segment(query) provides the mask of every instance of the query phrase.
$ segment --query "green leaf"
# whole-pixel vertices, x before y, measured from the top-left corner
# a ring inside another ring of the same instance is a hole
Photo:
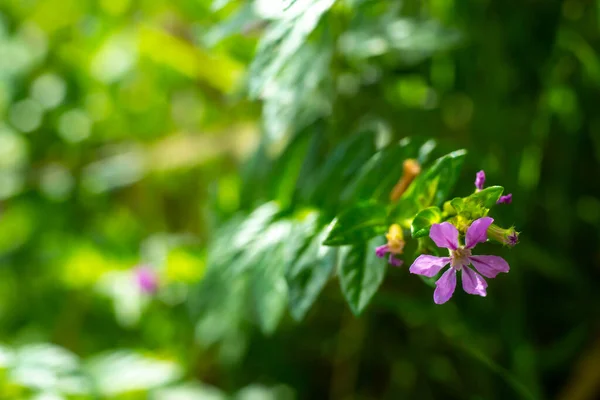
[[[426,174],[426,180],[438,180],[437,185],[434,191],[434,194],[431,205],[435,205],[440,206],[449,195],[457,181],[466,155],[466,150],[457,150],[439,159]]]
[[[266,87],[305,43],[307,38],[316,27],[323,14],[327,12],[335,0],[313,0],[304,3],[304,9],[295,9],[293,15],[288,13],[286,17],[270,25],[267,31],[263,36],[258,46],[256,55],[250,66],[249,76],[251,77],[249,84],[250,96],[254,98],[260,97]]]
[[[86,362],[85,369],[92,378],[97,389],[103,396],[110,397],[133,391],[154,389],[175,381],[182,377],[183,371],[180,366],[173,362],[146,357],[129,350],[119,350],[96,356]]]
[[[357,205],[344,211],[334,220],[332,229],[324,243],[326,246],[337,246],[363,242],[375,236],[385,233],[388,227],[387,218],[387,210],[385,206],[374,202],[365,202]]]
[[[307,192],[305,196],[311,203],[319,205],[324,208],[333,208],[337,206],[341,192],[355,176],[357,172],[372,155],[375,151],[375,136],[373,131],[361,131],[345,140],[336,147],[327,158],[325,165],[319,170],[319,174],[313,180],[314,184],[306,188]]]
[[[365,243],[355,245],[351,247],[343,247],[340,251],[339,278],[342,292],[353,313],[358,316],[365,308],[369,303],[384,279],[387,268],[387,260],[378,258],[375,253],[375,248],[385,243],[385,238],[381,237],[376,237]]]
[[[435,146],[435,142],[431,140],[419,146],[419,141],[406,138],[374,154],[364,165],[360,170],[355,180],[344,189],[341,197],[343,202],[362,200],[373,198],[383,201],[388,201],[390,192],[403,173],[403,161],[410,158],[418,159],[420,163],[424,162],[428,157],[431,151]]]
[[[391,213],[392,219],[404,227],[408,227],[412,224],[412,220],[419,211],[431,206],[440,206],[450,193],[456,182],[466,154],[466,150],[458,150],[444,156],[435,161],[433,165],[421,173],[412,183],[393,209]]]
[[[3,367],[8,369],[4,375],[12,384],[36,390],[75,395],[91,395],[93,391],[93,384],[83,372],[78,357],[64,348],[52,344],[41,343],[26,345],[14,351],[3,347],[2,356],[6,357]]]
[[[466,198],[466,202],[472,202],[483,206],[488,209],[494,206],[502,194],[504,190],[504,188],[500,186],[491,186],[472,194]]]
[[[281,13],[281,18],[269,24],[258,45],[256,54],[249,68],[248,92],[251,98],[264,100],[263,119],[266,136],[272,140],[279,139],[282,134],[294,127],[302,126],[324,115],[331,106],[331,91],[323,88],[330,74],[330,66],[333,48],[328,36],[322,35],[321,40],[308,41],[308,38],[318,25],[321,18],[335,2],[334,0],[309,0],[290,8],[287,12]]]
[[[270,179],[271,185],[269,198],[277,200],[283,209],[291,203],[298,176],[304,160],[309,143],[312,136],[311,132],[305,131],[301,131],[295,136],[275,162],[273,168],[273,173]]]
[[[429,207],[419,212],[415,217],[412,222],[411,229],[411,233],[413,238],[418,238],[423,237],[428,235],[430,229],[433,224],[441,222],[442,220],[441,210],[437,207]]]
[[[337,248],[324,246],[322,243],[328,234],[328,229],[326,228],[312,237],[309,241],[308,247],[299,252],[295,258],[288,266],[286,273],[286,279],[289,290],[289,304],[292,316],[298,321],[302,320],[331,276],[337,259]]]
[[[284,275],[285,261],[285,240],[289,237],[291,224],[287,221],[278,221],[270,225],[267,230],[261,234],[262,238],[253,248],[247,250],[257,255],[248,254],[248,258],[252,260],[249,268],[250,272],[250,287],[253,307],[257,321],[263,333],[272,334],[277,327],[285,311],[287,304],[288,290]]]

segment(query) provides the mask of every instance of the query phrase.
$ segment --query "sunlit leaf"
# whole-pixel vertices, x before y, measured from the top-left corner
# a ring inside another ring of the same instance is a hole
[[[442,157],[435,161],[433,165],[421,172],[408,188],[395,206],[392,212],[393,219],[405,227],[409,227],[415,214],[424,209],[431,206],[441,206],[443,201],[448,197],[458,178],[466,152],[465,150],[458,150]]]
[[[479,204],[486,208],[490,208],[495,205],[502,194],[504,190],[504,188],[500,186],[492,186],[484,189],[473,194],[469,196],[464,200],[467,202],[471,202]]]
[[[441,210],[437,207],[429,207],[419,212],[414,218],[411,225],[411,233],[413,238],[418,238],[422,237],[427,236],[432,225],[436,223],[440,223],[442,219]]]
[[[374,202],[365,202],[345,210],[334,220],[332,228],[324,243],[326,246],[337,246],[363,242],[375,236],[385,233],[388,229],[387,218],[387,207]]]
[[[92,387],[91,383],[82,373],[78,357],[65,349],[51,344],[35,344],[22,347],[16,351],[8,364],[9,372],[8,376],[10,380],[22,386],[36,390],[46,390],[60,393],[77,395],[90,394]]]
[[[364,165],[360,170],[355,180],[345,188],[342,194],[342,200],[347,202],[353,200],[363,200],[371,198],[378,199],[383,202],[388,201],[390,192],[403,173],[403,161],[410,158],[418,159],[421,164],[426,161],[430,152],[435,146],[435,142],[429,141],[419,147],[418,141],[408,139],[392,145],[374,154]]]
[[[92,379],[97,390],[105,396],[113,396],[136,390],[148,390],[160,387],[179,379],[182,375],[182,369],[173,362],[146,357],[132,351],[122,350],[96,356],[86,361],[85,369]]]

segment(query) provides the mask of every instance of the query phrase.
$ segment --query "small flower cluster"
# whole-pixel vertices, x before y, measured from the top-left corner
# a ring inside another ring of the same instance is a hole
[[[448,250],[448,257],[439,257],[427,254],[423,254],[417,257],[409,269],[411,273],[434,278],[445,266],[450,266],[436,282],[436,288],[434,292],[434,303],[441,304],[447,302],[452,296],[455,290],[459,272],[461,277],[463,290],[467,293],[486,297],[487,282],[484,278],[494,278],[500,273],[507,273],[510,269],[509,265],[502,257],[491,255],[473,255],[472,251],[477,244],[485,242],[490,239],[512,247],[518,243],[518,234],[514,228],[505,229],[493,224],[494,219],[488,216],[484,216],[464,225],[459,224],[461,229],[449,222],[436,223],[430,227],[429,236],[436,246]],[[396,267],[402,265],[402,261],[395,257],[403,252],[405,244],[400,226],[393,224],[386,235],[388,243],[375,249],[376,255],[381,258],[389,254],[388,262]],[[485,179],[485,171],[479,171],[476,176],[475,184],[476,192],[484,189]],[[512,199],[512,193],[499,198],[496,204],[511,203]],[[464,244],[458,239],[464,231]]]

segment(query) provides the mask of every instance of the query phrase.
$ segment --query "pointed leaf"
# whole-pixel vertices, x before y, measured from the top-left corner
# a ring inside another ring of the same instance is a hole
[[[411,233],[413,238],[418,238],[427,236],[432,225],[436,223],[440,223],[442,220],[441,210],[437,207],[429,207],[419,212],[415,217],[412,222],[411,229]]]
[[[385,206],[372,202],[365,202],[357,205],[343,212],[334,220],[332,229],[324,243],[326,246],[337,246],[356,243],[361,243],[375,236],[385,233],[388,227],[387,220],[387,210]]]
[[[313,182],[315,182],[311,187],[307,187],[307,192],[304,197],[314,204],[330,208],[336,206],[339,200],[339,194],[355,176],[357,172],[364,164],[375,153],[375,137],[374,132],[368,131],[364,131],[353,135],[341,143],[328,155],[326,163],[318,172],[317,176],[314,177]]]
[[[299,253],[292,263],[290,263],[286,272],[286,279],[289,290],[289,304],[291,313],[294,319],[298,321],[302,320],[331,276],[337,259],[337,249],[332,247],[328,247],[321,244],[329,233],[327,227],[310,239],[309,245]]]
[[[415,215],[420,211],[433,205],[440,206],[450,193],[455,184],[458,177],[466,154],[466,150],[459,150],[448,154],[436,160],[434,164],[421,173],[413,182],[398,202],[392,211],[393,220],[398,221],[402,226],[406,227],[410,226]]]
[[[255,315],[261,331],[265,334],[272,334],[277,327],[285,311],[287,304],[288,290],[284,275],[285,261],[285,241],[290,235],[290,223],[286,221],[277,221],[267,228],[261,238],[250,251],[257,254],[256,257],[249,253],[248,258],[252,260],[249,269],[251,275],[250,280],[250,288]]]
[[[403,176],[403,161],[410,158],[417,159],[421,163],[427,159],[431,151],[435,147],[435,143],[432,139],[421,145],[419,141],[412,139],[406,138],[374,154],[364,165],[360,170],[356,179],[343,190],[342,197],[342,201],[347,203],[353,200],[363,200],[371,198],[377,199],[380,201],[388,201],[390,192],[398,180]]]
[[[361,314],[372,298],[383,281],[387,268],[387,260],[378,258],[375,254],[375,248],[385,243],[384,237],[377,237],[364,244],[358,244],[353,246],[343,247],[340,251],[339,278],[342,292],[352,311],[357,316]]]
[[[271,183],[270,192],[270,198],[278,201],[283,209],[292,202],[292,198],[300,170],[302,166],[311,137],[311,132],[303,131],[295,136],[288,145],[275,162],[273,166],[273,172],[270,178]]]

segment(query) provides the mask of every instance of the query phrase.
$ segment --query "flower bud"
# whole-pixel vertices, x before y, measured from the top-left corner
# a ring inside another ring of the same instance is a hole
[[[407,189],[412,182],[415,178],[421,172],[421,168],[417,160],[411,159],[406,159],[403,164],[403,174],[398,182],[394,187],[390,195],[390,201],[397,201]]]
[[[519,233],[513,227],[506,229],[500,227],[494,224],[491,224],[487,231],[488,238],[508,246],[513,247],[518,243],[518,237]]]
[[[481,171],[477,172],[476,177],[475,184],[477,192],[478,191],[482,190],[484,187],[486,178],[485,173],[483,170],[479,170]]]

